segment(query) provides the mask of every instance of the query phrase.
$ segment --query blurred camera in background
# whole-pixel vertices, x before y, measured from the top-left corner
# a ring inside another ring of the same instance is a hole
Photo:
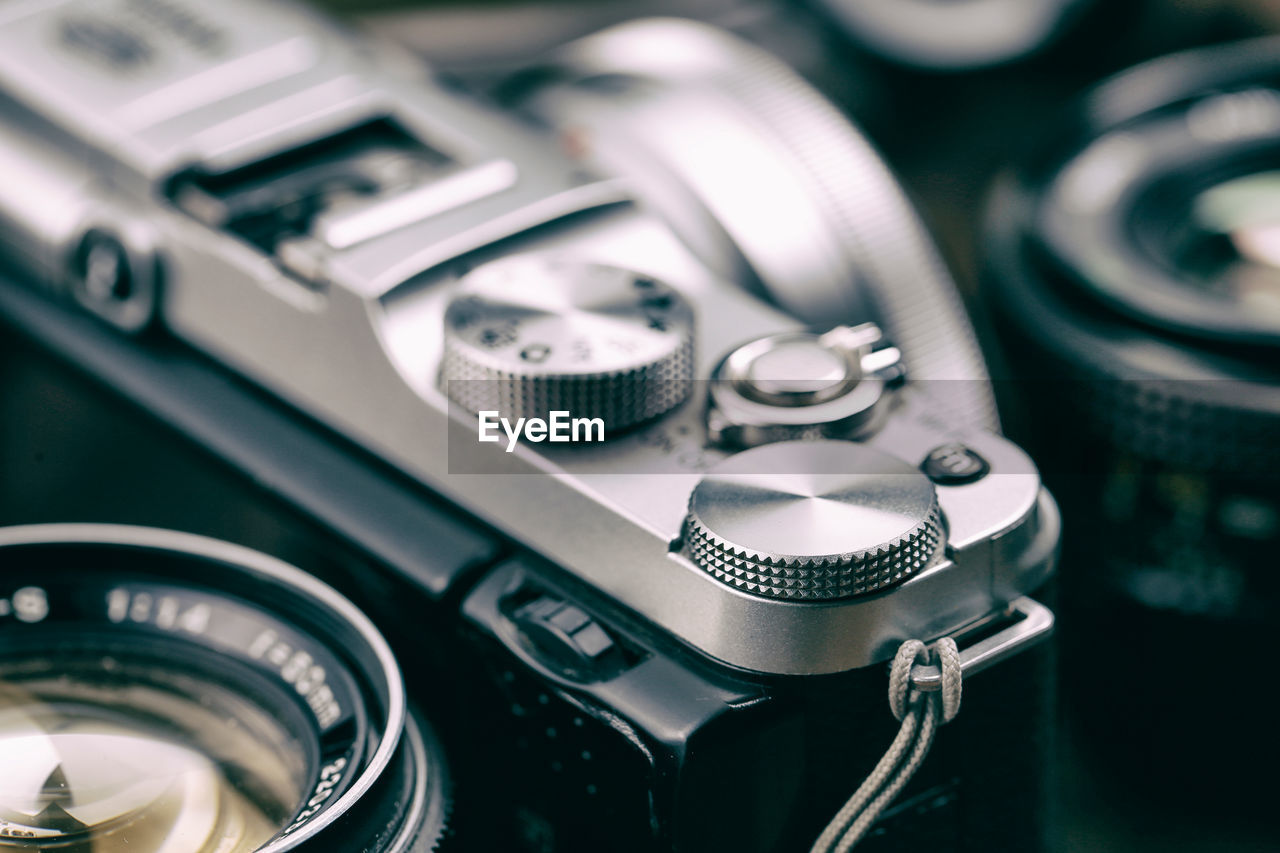
[[[1072,718],[1115,774],[1131,773],[1155,797],[1220,810],[1244,822],[1270,799],[1254,773],[1280,762],[1280,738],[1249,711],[1258,661],[1280,614],[1280,582],[1274,570],[1280,539],[1280,41],[1272,38],[1208,48],[1153,61],[1104,83],[1047,136],[1038,153],[998,183],[988,214],[988,300],[1021,378],[1007,388],[1009,401],[1027,405],[1031,417],[1017,433],[1034,446],[1040,467],[1063,501],[1071,533],[1065,540],[1063,604],[1075,617],[1064,633],[1065,693]]]

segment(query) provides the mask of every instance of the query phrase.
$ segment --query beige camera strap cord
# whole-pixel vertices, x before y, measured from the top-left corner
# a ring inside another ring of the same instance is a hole
[[[959,710],[962,688],[961,662],[956,642],[948,637],[937,641],[933,646],[941,673],[941,690],[935,693],[925,693],[911,686],[911,674],[914,664],[931,664],[929,647],[919,640],[908,640],[899,647],[891,668],[888,694],[891,711],[902,724],[890,747],[867,778],[827,826],[811,849],[811,853],[847,853],[868,831],[881,813],[900,792],[921,765],[931,746],[938,726],[951,720]]]

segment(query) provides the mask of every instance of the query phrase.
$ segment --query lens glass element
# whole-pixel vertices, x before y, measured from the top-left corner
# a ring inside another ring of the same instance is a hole
[[[1242,309],[1280,320],[1280,170],[1261,172],[1220,182],[1199,192],[1192,200],[1188,220],[1183,228],[1175,229],[1173,255],[1176,264],[1195,286],[1216,297],[1237,302]]]
[[[0,766],[7,768],[0,780],[0,847],[131,853],[240,853],[257,849],[285,826],[301,800],[313,759],[281,719],[270,715],[230,687],[199,673],[197,667],[177,667],[170,662],[91,653],[84,646],[0,664]]]
[[[0,529],[0,768],[0,848],[68,853],[285,853],[319,834],[346,835],[334,826],[355,804],[398,825],[395,785],[390,798],[366,797],[394,756],[403,724],[404,699],[392,654],[369,621],[337,593],[292,567],[238,546],[174,532],[107,525],[38,525]],[[348,837],[328,849],[355,849]]]

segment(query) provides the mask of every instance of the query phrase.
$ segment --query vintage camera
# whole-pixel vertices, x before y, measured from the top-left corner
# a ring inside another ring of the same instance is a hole
[[[1267,568],[1280,541],[1280,485],[1276,478],[1280,413],[1280,103],[1280,42],[1264,39],[1221,45],[1158,59],[1108,80],[1085,98],[1019,170],[1006,174],[995,190],[988,216],[989,293],[1013,360],[1023,371],[1013,396],[1029,406],[1026,436],[1076,535],[1064,540],[1064,559],[1073,568],[1063,586],[1063,608],[1080,616],[1063,635],[1064,683],[1081,701],[1072,704],[1072,720],[1117,777],[1141,767],[1144,789],[1247,816],[1256,794],[1246,768],[1280,759],[1280,740],[1261,731],[1244,754],[1225,748],[1212,733],[1237,725],[1230,697],[1248,677],[1249,664],[1233,651],[1266,642],[1280,603],[1274,576]],[[1142,666],[1145,700],[1159,711],[1141,719],[1115,713],[1110,699],[1131,689],[1130,674],[1096,667],[1097,655],[1119,648]]]
[[[1058,540],[1058,514],[1027,455],[995,433],[989,382],[951,284],[900,189],[857,132],[773,59],[695,24],[647,23],[571,47],[527,104],[561,124],[558,135],[461,97],[387,52],[288,5],[122,1],[22,3],[0,17],[3,189],[0,230],[11,272],[0,291],[8,337],[4,509],[8,521],[45,514],[187,527],[286,557],[352,597],[390,640],[415,712],[396,699],[398,678],[365,624],[331,594],[239,550],[120,529],[10,532],[3,583],[6,672],[32,664],[38,632],[77,619],[105,639],[114,613],[159,648],[201,600],[213,621],[235,611],[286,646],[209,642],[184,678],[219,673],[227,712],[246,713],[260,762],[291,761],[260,784],[245,764],[229,764],[241,793],[272,794],[276,831],[263,849],[454,849],[804,850],[889,744],[897,725],[885,706],[886,665],[904,639],[955,636],[971,682],[960,714],[864,849],[1033,850],[1043,845],[1052,668],[1049,610],[1027,596],[1048,584]],[[673,106],[681,88],[724,117],[718,141],[690,109],[609,165],[607,128]],[[68,832],[76,844],[121,815],[32,811],[30,787],[12,794],[26,832]],[[343,709],[365,708],[367,734],[346,730],[343,714],[315,711],[316,665],[348,692]],[[143,697],[164,670],[124,642],[110,648]],[[147,709],[149,723],[175,737],[192,729],[182,703]],[[41,647],[45,668],[103,666],[87,646],[72,654]],[[355,809],[371,796],[367,822],[315,822],[332,801]],[[488,417],[524,426],[521,440],[483,441]],[[553,442],[558,411],[588,424],[578,441]],[[309,655],[292,681],[248,660],[255,648],[275,667]],[[123,808],[151,800],[96,791],[79,799]],[[937,689],[939,669],[921,665],[911,676],[920,690]],[[332,768],[349,736],[367,759]],[[600,178],[555,140],[610,170]],[[605,115],[612,91],[636,112]],[[271,703],[288,693],[300,720]],[[720,161],[694,148],[721,141]],[[50,443],[63,430],[79,453]],[[774,112],[747,119],[757,98]]]

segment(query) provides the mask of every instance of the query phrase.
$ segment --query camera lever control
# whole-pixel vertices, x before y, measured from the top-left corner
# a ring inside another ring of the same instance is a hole
[[[857,438],[877,427],[886,397],[885,390],[903,377],[900,353],[895,347],[882,346],[882,332],[875,324],[868,323],[853,327],[839,326],[824,334],[799,332],[770,335],[745,343],[726,356],[715,369],[709,389],[708,430],[713,442],[732,447],[748,447],[786,439]]]
[[[736,454],[711,470],[692,491],[684,532],[686,550],[697,565],[719,580],[756,595],[797,600],[830,600],[870,594],[898,584],[927,567],[942,551],[944,535],[934,486],[920,471],[899,459],[856,443],[841,441],[794,441],[769,444]]]
[[[680,293],[653,278],[618,267],[551,256],[515,256],[478,267],[463,278],[446,312],[441,382],[447,395],[471,412],[495,410],[505,417],[545,417],[552,411],[603,419],[606,434],[658,417],[683,402],[691,388],[694,363],[693,312]]]

